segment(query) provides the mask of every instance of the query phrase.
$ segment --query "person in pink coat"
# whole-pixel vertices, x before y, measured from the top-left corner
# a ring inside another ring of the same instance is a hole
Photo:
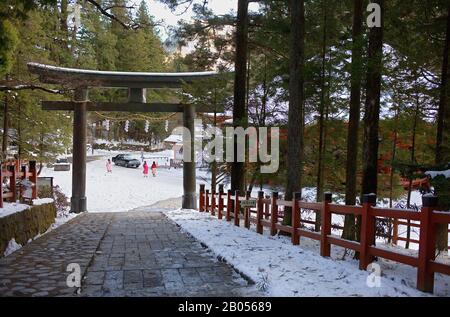
[[[156,170],[157,166],[155,162],[153,161],[151,168],[152,170],[153,177],[156,177]]]
[[[143,171],[144,177],[148,177],[149,169],[149,167],[146,161],[144,161],[143,167]]]
[[[110,159],[108,159],[106,163],[107,174],[108,173],[112,173],[112,164]]]

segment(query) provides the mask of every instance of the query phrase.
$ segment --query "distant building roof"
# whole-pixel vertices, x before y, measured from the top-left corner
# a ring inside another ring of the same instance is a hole
[[[183,136],[181,135],[175,135],[173,134],[171,135],[165,139],[164,138],[164,142],[171,143],[178,143],[182,142]]]

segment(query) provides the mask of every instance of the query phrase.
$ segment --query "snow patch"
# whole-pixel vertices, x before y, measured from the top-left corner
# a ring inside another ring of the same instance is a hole
[[[54,201],[54,199],[50,198],[42,198],[40,199],[35,199],[31,202],[33,202],[33,205],[37,206],[47,204],[53,203]]]
[[[4,255],[5,257],[22,248],[22,245],[18,244],[14,238],[12,238],[9,242],[7,247],[5,251],[4,250]]]
[[[0,208],[0,218],[8,216],[18,212],[24,211],[25,210],[30,209],[30,206],[25,204],[17,203],[10,203],[4,202],[3,204],[3,208]]]
[[[431,177],[433,179],[437,177],[442,175],[443,176],[446,178],[450,178],[450,169],[442,171],[429,171],[425,172],[425,175],[427,175]]]

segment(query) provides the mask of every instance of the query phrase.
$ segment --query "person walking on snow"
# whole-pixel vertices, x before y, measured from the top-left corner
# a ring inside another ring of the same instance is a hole
[[[108,159],[106,163],[107,174],[108,173],[112,173],[112,164],[110,159]]]
[[[143,168],[143,173],[145,178],[149,177],[148,176],[149,171],[149,167],[146,161],[144,161]]]
[[[151,168],[153,176],[154,177],[156,177],[156,169],[157,167],[155,161],[153,161]]]

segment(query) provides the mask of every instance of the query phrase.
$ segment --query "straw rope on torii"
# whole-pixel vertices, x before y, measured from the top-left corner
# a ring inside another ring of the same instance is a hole
[[[94,112],[95,114],[104,119],[111,121],[115,121],[138,120],[159,121],[164,121],[168,120],[177,114],[178,113],[172,113],[167,116],[163,117],[151,117],[143,115],[137,114],[132,116],[118,117],[113,117],[107,116],[99,112]]]
[[[217,72],[159,73],[101,71],[66,68],[34,63],[28,63],[29,71],[38,75],[42,83],[61,85],[75,89],[73,101],[42,101],[42,109],[53,111],[74,111],[73,142],[73,162],[71,212],[87,212],[86,184],[86,156],[87,134],[87,112],[91,111],[98,114],[102,112],[133,112],[143,120],[151,118],[140,114],[159,112],[169,113],[169,117],[176,113],[182,112],[184,125],[190,132],[190,143],[185,144],[185,161],[183,165],[183,192],[182,207],[188,209],[196,209],[196,179],[194,146],[188,146],[194,143],[194,121],[196,112],[221,112],[209,106],[195,106],[191,104],[169,103],[146,103],[146,89],[170,88],[181,89],[185,83],[189,84],[197,80],[208,79],[218,76]],[[89,100],[87,90],[91,87],[118,88],[128,88],[128,102],[98,102]]]

